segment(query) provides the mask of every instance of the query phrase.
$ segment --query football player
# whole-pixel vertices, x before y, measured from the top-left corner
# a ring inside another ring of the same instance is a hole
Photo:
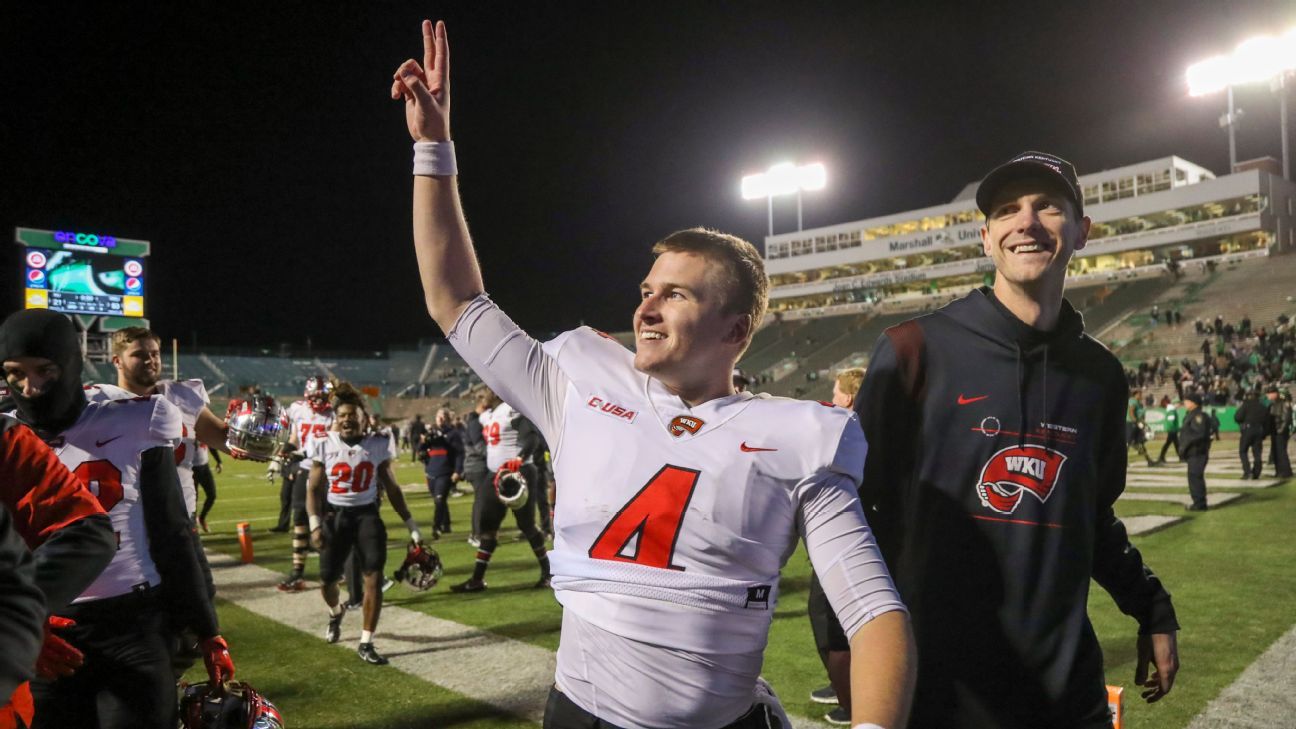
[[[322,377],[312,376],[306,379],[303,399],[294,402],[286,412],[292,427],[289,443],[285,448],[288,464],[285,470],[292,474],[292,567],[290,573],[278,586],[278,590],[293,592],[305,589],[304,573],[309,537],[306,506],[308,473],[311,464],[303,462],[309,455],[310,443],[316,438],[324,437],[333,423],[334,415],[330,402],[332,383]]]
[[[234,676],[234,666],[225,640],[220,636],[206,581],[194,545],[190,519],[186,513],[172,445],[181,438],[181,414],[163,397],[89,401],[80,383],[81,359],[78,334],[67,317],[45,310],[25,310],[10,315],[0,327],[0,358],[15,401],[17,417],[55,448],[61,462],[94,492],[110,518],[119,546],[107,568],[59,616],[76,622],[63,630],[68,643],[85,655],[85,665],[73,675],[32,684],[36,708],[34,727],[113,726],[172,728],[177,724],[175,693],[166,624],[183,626],[197,634],[211,681],[220,682]]]
[[[453,592],[466,593],[479,592],[487,588],[484,577],[498,542],[498,531],[507,512],[512,511],[516,524],[530,545],[542,571],[535,588],[550,587],[551,571],[545,543],[545,535],[536,525],[535,493],[543,487],[535,464],[529,458],[523,459],[523,453],[535,450],[535,428],[530,422],[488,388],[485,392],[486,410],[479,416],[486,445],[486,463],[489,474],[493,472],[497,488],[503,479],[521,478],[521,484],[527,489],[525,494],[515,493],[512,498],[488,487],[488,496],[481,501],[479,541],[472,575],[467,581],[450,587]]]
[[[363,603],[363,626],[357,654],[368,663],[382,665],[388,662],[373,646],[373,633],[378,623],[382,600],[381,579],[386,559],[387,533],[379,512],[379,486],[384,490],[390,502],[409,530],[411,541],[416,544],[422,542],[420,532],[407,507],[393,471],[393,441],[388,434],[366,432],[366,409],[361,394],[345,382],[333,389],[332,407],[335,418],[334,428],[323,436],[312,439],[308,456],[310,463],[307,508],[311,542],[320,552],[321,593],[330,611],[325,637],[331,644],[340,638],[340,624],[345,611],[339,603],[338,583],[348,556],[352,556],[360,565],[365,585]]]
[[[458,195],[450,125],[449,51],[443,24],[423,22],[424,63],[409,59],[396,70],[391,93],[404,101],[408,129],[415,142],[413,235],[427,309],[455,348],[490,388],[534,421],[554,449],[553,467],[563,493],[555,512],[553,588],[564,608],[555,682],[545,713],[545,726],[768,727],[788,720],[758,675],[777,597],[779,573],[800,536],[852,646],[852,722],[895,729],[905,725],[914,678],[914,650],[908,618],[866,523],[856,493],[867,447],[854,413],[813,403],[733,392],[732,371],[765,310],[768,282],[755,247],[731,236],[700,229],[681,231],[654,245],[655,263],[640,287],[641,300],[633,318],[636,352],[586,327],[570,331],[543,345],[522,332],[486,295]]]
[[[98,390],[113,399],[159,395],[177,407],[181,414],[182,437],[175,449],[177,469],[183,490],[186,509],[191,516],[197,513],[197,488],[193,469],[199,450],[199,442],[209,448],[226,451],[227,425],[206,407],[211,402],[201,379],[169,380],[161,378],[161,341],[158,335],[145,327],[127,327],[113,333],[111,339],[111,360],[118,373],[116,386],[118,390],[100,385]]]
[[[83,592],[109,563],[116,548],[111,521],[93,493],[59,461],[57,455],[28,428],[9,415],[0,415],[0,501],[2,514],[12,514],[14,527],[34,556],[35,587],[39,588],[42,623],[51,612],[62,612],[71,601]],[[64,618],[50,617],[36,666],[39,676],[50,679],[75,672],[85,657],[50,629],[68,627]],[[29,725],[31,721],[32,702],[29,684],[23,683],[17,692],[0,688],[0,703],[8,701],[10,705],[0,708],[0,727],[16,725],[17,718]],[[7,612],[6,621],[17,619],[17,613]],[[6,651],[18,648],[4,643]]]

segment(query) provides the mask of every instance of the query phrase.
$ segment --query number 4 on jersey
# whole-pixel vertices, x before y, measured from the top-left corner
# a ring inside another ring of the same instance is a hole
[[[671,564],[680,531],[682,520],[700,476],[700,471],[666,464],[645,485],[610,521],[588,551],[591,558],[634,563],[646,566],[679,570],[685,569]],[[633,540],[633,548],[627,555],[627,550]]]

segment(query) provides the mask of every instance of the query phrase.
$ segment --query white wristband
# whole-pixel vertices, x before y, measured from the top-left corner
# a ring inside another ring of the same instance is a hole
[[[865,723],[861,724],[853,725],[852,729],[885,729],[885,728],[873,723]]]
[[[413,145],[414,151],[413,174],[417,176],[452,176],[457,175],[457,168],[453,141],[448,140],[440,142],[418,142]]]
[[[319,516],[313,514],[308,516],[309,530],[312,532],[317,529],[321,528],[321,520]]]

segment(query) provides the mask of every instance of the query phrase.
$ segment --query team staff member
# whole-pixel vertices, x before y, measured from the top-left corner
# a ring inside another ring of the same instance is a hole
[[[451,522],[448,504],[449,494],[459,479],[464,467],[464,448],[461,435],[453,425],[451,412],[445,408],[439,408],[436,413],[433,425],[415,446],[419,459],[423,461],[427,486],[435,504],[433,527],[433,539],[451,532]]]
[[[384,490],[393,507],[409,529],[413,543],[422,541],[417,525],[410,514],[392,469],[392,461],[396,456],[393,439],[385,432],[366,432],[365,408],[361,394],[347,383],[341,383],[332,392],[332,405],[335,421],[332,431],[310,440],[308,458],[310,465],[307,506],[312,545],[321,552],[320,565],[321,592],[330,613],[325,638],[331,643],[339,640],[341,620],[345,612],[339,602],[338,583],[349,555],[359,564],[364,581],[363,626],[357,653],[364,662],[381,665],[388,663],[373,647],[373,635],[381,612],[382,592],[380,583],[386,558],[387,533],[379,512],[379,485]]]
[[[768,283],[760,256],[749,242],[704,229],[681,231],[654,245],[655,262],[642,285],[634,322],[636,352],[585,327],[540,344],[522,331],[487,298],[458,197],[449,131],[449,54],[444,25],[424,21],[424,66],[410,59],[398,69],[392,98],[404,98],[409,133],[418,142],[414,183],[414,240],[428,312],[490,388],[532,420],[554,449],[554,473],[563,493],[555,514],[554,590],[564,608],[555,682],[545,713],[546,728],[653,725],[707,729],[787,726],[781,707],[758,676],[777,595],[779,572],[801,534],[862,665],[852,675],[854,722],[896,729],[905,725],[910,691],[912,647],[906,617],[858,505],[855,487],[866,447],[851,413],[813,403],[734,393],[730,375],[766,308]]]
[[[1268,420],[1271,437],[1271,459],[1275,468],[1275,478],[1290,478],[1293,474],[1287,450],[1291,427],[1292,415],[1292,406],[1289,400],[1281,395],[1280,389],[1276,383],[1271,383],[1266,389],[1266,394],[1269,416]]]
[[[482,389],[477,391],[474,397],[474,409],[466,414],[463,427],[464,459],[462,475],[473,487],[473,502],[471,514],[471,533],[467,541],[472,547],[480,547],[480,533],[481,511],[486,499],[494,498],[486,465],[486,456],[487,446],[480,418],[488,409],[486,391]]]
[[[44,623],[47,613],[63,611],[72,600],[82,593],[109,563],[116,548],[111,521],[94,495],[60,462],[54,452],[29,429],[10,416],[0,414],[0,504],[0,512],[13,515],[15,529],[35,557],[32,566],[35,584],[42,594],[40,618]],[[50,679],[76,671],[84,657],[50,628],[68,627],[62,618],[52,618],[46,629],[37,669],[40,676]],[[24,683],[16,694],[11,688],[0,690],[0,705],[7,701],[11,705],[0,709],[0,727],[12,726],[19,716],[27,724],[31,723],[32,701],[29,687]],[[8,618],[18,620],[16,612]],[[16,644],[11,649],[22,652]]]
[[[1242,479],[1259,479],[1263,465],[1262,454],[1264,439],[1268,435],[1267,428],[1269,417],[1268,409],[1259,402],[1259,393],[1248,390],[1241,405],[1235,410],[1234,418],[1240,429],[1239,456],[1242,466]]]
[[[1189,392],[1184,395],[1184,403],[1187,411],[1181,433],[1180,457],[1188,464],[1188,482],[1192,503],[1186,508],[1191,511],[1205,511],[1207,507],[1205,471],[1212,442],[1212,426],[1211,419],[1201,407],[1202,396],[1196,392]]]
[[[80,382],[81,356],[77,334],[67,317],[45,310],[26,310],[10,315],[0,327],[0,354],[19,418],[46,441],[59,443],[58,458],[83,482],[93,486],[116,531],[118,548],[107,568],[59,616],[76,622],[63,631],[68,642],[85,655],[85,664],[72,676],[32,684],[36,707],[34,728],[87,726],[171,729],[178,722],[169,647],[163,627],[166,623],[191,629],[198,637],[211,680],[217,683],[234,675],[234,667],[209,600],[206,580],[194,549],[191,523],[185,509],[171,444],[180,440],[181,419],[175,407],[160,397],[88,402]]]
[[[1121,364],[1105,347],[1084,333],[1081,317],[1063,297],[1066,268],[1073,254],[1085,245],[1089,227],[1072,164],[1052,155],[1027,151],[991,172],[981,183],[975,200],[987,219],[981,231],[984,252],[996,264],[995,282],[937,311],[890,328],[877,341],[856,406],[870,447],[860,494],[901,593],[912,613],[920,660],[912,729],[1016,728],[1093,729],[1110,727],[1100,647],[1086,612],[1091,577],[1111,593],[1120,609],[1138,621],[1136,679],[1150,703],[1170,692],[1178,667],[1175,613],[1168,593],[1143,562],[1112,507],[1125,485],[1127,458],[1124,433],[1129,394]]]
[[[210,532],[206,519],[217,498],[217,491],[211,461],[215,462],[214,471],[219,474],[222,469],[221,457],[219,449],[211,449],[204,443],[199,442],[197,448],[192,466],[193,477],[195,482],[204,492],[204,500],[197,518],[198,524],[204,533]]]

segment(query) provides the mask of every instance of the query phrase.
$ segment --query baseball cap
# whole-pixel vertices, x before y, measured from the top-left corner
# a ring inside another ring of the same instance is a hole
[[[994,169],[984,178],[978,187],[975,198],[978,207],[983,214],[989,215],[989,206],[995,193],[1006,184],[1022,179],[1044,179],[1058,182],[1071,201],[1075,204],[1078,214],[1083,215],[1083,201],[1074,167],[1070,162],[1051,154],[1033,151],[1027,151],[1019,154]]]

